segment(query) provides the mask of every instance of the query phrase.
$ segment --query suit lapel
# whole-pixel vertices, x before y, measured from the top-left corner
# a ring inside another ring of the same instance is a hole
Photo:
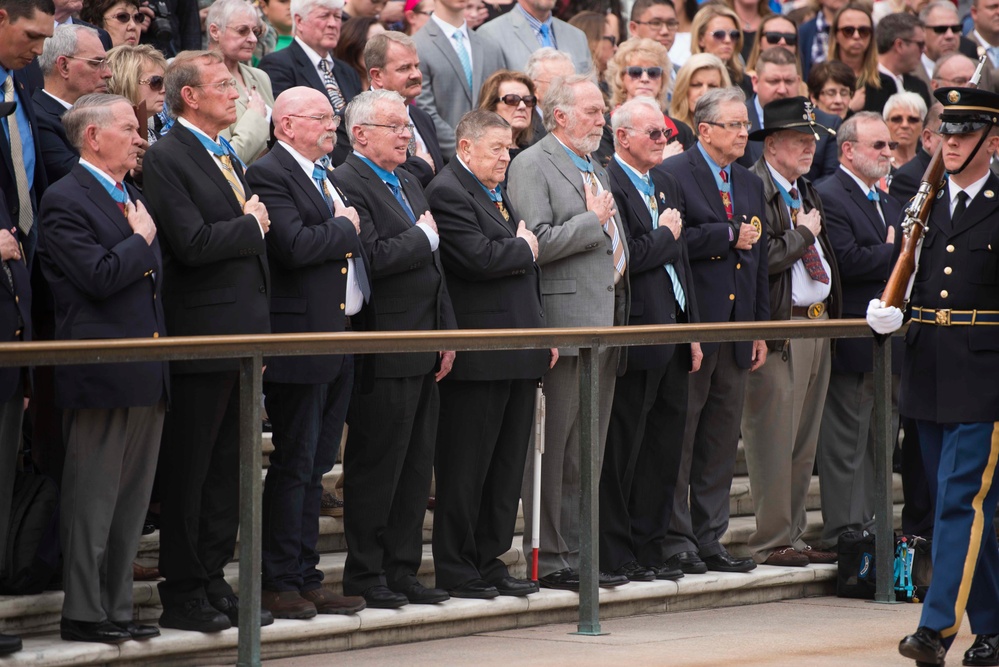
[[[470,104],[472,103],[473,92],[468,87],[464,71],[456,52],[452,45],[451,41],[434,21],[429,21],[426,27],[434,44],[451,66]],[[482,65],[481,46],[476,39],[473,43],[476,48],[472,48],[473,76],[473,85],[477,91],[482,73]]]
[[[951,228],[950,236],[959,234],[980,223],[994,213],[996,192],[999,185],[995,176],[990,173],[988,178],[979,193],[967,206],[965,211],[958,221],[956,225]],[[988,197],[989,192],[992,196]]]
[[[369,182],[368,189],[376,193],[379,198],[391,209],[405,226],[409,227],[413,225],[409,217],[400,204],[395,198],[385,184],[371,168],[359,158],[353,154],[347,156],[347,162],[350,163],[360,176]],[[419,214],[414,210],[414,215],[419,219]]]
[[[551,161],[558,170],[574,188],[585,203],[586,199],[582,177],[579,170],[575,166],[572,161],[566,153],[562,145],[553,134],[549,134],[542,140],[545,144],[545,149],[548,153]]]
[[[628,205],[635,220],[640,221],[643,228],[649,231],[653,229],[651,214],[642,194],[636,188],[623,168],[612,158],[607,169],[611,181],[625,193]]]
[[[861,211],[881,240],[885,240],[887,232],[887,217],[884,223],[882,221],[876,207],[867,199],[867,193],[861,191],[858,185],[850,176],[839,169],[836,173],[844,187],[850,194],[851,199],[854,203]]]
[[[100,182],[84,167],[77,165],[73,170],[74,177],[87,192],[88,199],[95,205],[122,234],[123,239],[132,236],[133,231],[126,218],[119,208],[117,204],[108,193]]]
[[[524,17],[519,14],[515,8],[510,12],[511,20],[510,25],[512,26],[514,34],[522,43],[527,48],[528,53],[532,53],[538,49],[540,45],[531,28]]]
[[[698,149],[693,148],[688,151],[692,172],[705,199],[714,213],[719,216],[719,220],[728,218],[716,184],[715,178],[710,168]]]
[[[330,209],[314,181],[306,175],[298,163],[282,145],[278,144],[271,150],[276,153],[279,161],[286,170],[291,173],[293,182],[300,188],[305,196],[320,213],[323,220],[331,216]]]
[[[287,48],[291,50],[299,70],[302,71],[312,87],[320,91],[325,91],[326,87],[317,70],[301,47],[297,42],[293,41]]]
[[[214,158],[210,156],[208,152],[193,133],[187,128],[178,122],[171,130],[171,134],[175,134],[178,140],[186,146],[194,164],[198,166],[217,187],[235,211],[242,213],[242,209],[229,182],[222,173]],[[249,193],[239,165],[234,160],[233,167],[244,188],[244,192]]]
[[[455,160],[446,167],[451,169],[462,186],[472,197],[476,204],[486,212],[487,216],[504,229],[509,236],[514,236],[517,223],[514,219],[512,211],[504,199],[504,204],[512,216],[508,222],[502,215],[477,180],[468,170]]]

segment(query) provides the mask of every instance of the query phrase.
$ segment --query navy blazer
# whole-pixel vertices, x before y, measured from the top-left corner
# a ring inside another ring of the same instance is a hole
[[[55,303],[56,339],[73,340],[159,337],[167,334],[161,296],[164,274],[158,238],[149,245],[141,235],[134,233],[127,220],[102,184],[86,168],[77,165],[69,175],[51,186],[43,197],[39,218],[39,258],[42,271],[51,288]],[[109,409],[153,405],[168,398],[168,364],[162,361],[60,366],[55,367],[56,404],[63,409]],[[137,189],[126,186],[132,201],[143,201]]]
[[[293,40],[286,48],[268,54],[260,61],[259,66],[270,78],[275,99],[287,89],[298,86],[303,86],[315,89],[327,95],[327,91],[318,71],[298,42]],[[333,73],[344,99],[347,104],[362,91],[360,79],[354,69],[345,62],[331,56],[333,63]],[[337,131],[337,141],[330,155],[334,166],[338,166],[344,162],[351,149],[347,127],[342,121]]]
[[[169,332],[176,336],[269,333],[269,277],[265,242],[256,218],[243,212],[231,187],[218,166],[191,131],[178,122],[174,124],[170,132],[152,145],[145,155],[143,169],[144,193],[151,205],[159,233],[165,276],[163,298]],[[236,363],[228,360],[212,361],[173,361],[171,371],[178,373],[200,373],[235,369]],[[234,167],[248,198],[252,195],[237,161]]]
[[[30,93],[25,87],[23,79],[25,75],[24,69],[13,72],[17,105],[25,111],[30,125],[36,157],[33,186],[31,192],[34,209],[37,213],[40,200],[48,183],[43,160],[43,149],[39,137],[40,133],[37,119],[36,119]],[[20,204],[13,169],[10,145],[5,132],[0,132],[0,190],[4,194],[10,219],[16,222],[19,218]]]
[[[247,180],[268,210],[271,226],[266,238],[272,288],[270,304],[271,328],[274,333],[341,332],[345,330],[344,296],[346,291],[348,259],[364,262],[360,240],[352,223],[346,217],[333,217],[316,184],[282,145],[276,144],[268,154],[254,162],[247,171]],[[342,355],[290,356],[267,358],[264,381],[315,385],[331,382],[339,375]],[[350,201],[340,192],[345,204]]]
[[[917,192],[925,171],[931,160],[931,155],[920,147],[913,159],[895,171],[892,175],[889,187],[889,193],[904,209],[908,202]]]
[[[730,224],[710,169],[699,149],[695,148],[668,159],[659,168],[674,176],[684,194],[682,214],[701,322],[770,321],[767,245],[762,237],[750,250],[736,250],[729,239]],[[731,183],[734,215],[737,219],[743,215],[748,223],[757,217],[762,227],[766,220],[766,204],[761,180],[739,164],[731,164]],[[736,362],[743,368],[751,367],[752,342],[735,343]],[[701,350],[707,355],[718,349],[718,343],[704,343]]]
[[[546,326],[540,288],[541,272],[527,243],[515,236],[520,219],[510,206],[508,199],[503,199],[511,220],[506,221],[473,175],[456,160],[452,160],[435,178],[425,192],[441,236],[440,253],[457,325],[460,329],[537,328]],[[550,359],[549,349],[536,350],[509,350],[485,352],[459,352],[447,379],[479,381],[513,379],[538,379],[547,371]]]
[[[423,159],[414,155],[410,156],[402,166],[407,171],[416,177],[422,187],[426,188],[434,178],[445,167],[435,125],[430,115],[415,105],[411,104],[406,106],[411,120],[419,133],[434,163],[434,168],[430,167]]]
[[[802,67],[802,79],[807,81],[810,70],[813,65],[812,54],[812,49],[817,33],[817,26],[816,19],[814,18],[803,23],[798,29],[798,52],[800,55]]]
[[[32,292],[30,278],[22,253],[22,260],[7,260],[13,279],[13,290],[6,279],[0,279],[0,342],[31,341],[32,333],[31,306]],[[19,391],[24,392],[23,380],[26,378],[27,368],[5,367],[0,370],[0,403],[11,401]],[[4,229],[11,230],[15,226],[7,216],[2,193],[0,191],[0,217]]]
[[[38,89],[33,93],[32,98],[36,116],[39,138],[42,148],[41,158],[44,164],[48,182],[54,183],[70,172],[79,160],[79,152],[70,143],[61,119],[67,109],[44,90]]]
[[[819,139],[817,143],[810,170],[804,177],[810,182],[814,183],[821,179],[834,173],[839,166],[838,155],[838,148],[835,136],[819,131]],[[758,162],[763,153],[764,141],[749,141],[743,155],[736,162],[749,170]],[[814,108],[816,122],[836,132],[843,121],[840,118]],[[761,123],[756,108],[756,97],[752,96],[746,103],[749,119],[752,124],[750,132],[761,129]]]
[[[901,206],[891,197],[879,189],[880,204],[884,217],[883,223],[874,203],[868,200],[867,193],[842,169],[815,185],[821,199],[825,213],[824,224],[838,264],[843,297],[842,316],[846,318],[864,318],[870,300],[882,294],[893,265],[892,254],[901,237]],[[839,373],[873,373],[873,348],[870,338],[837,339],[832,368]],[[893,338],[892,371],[897,374],[901,371],[902,348],[900,337]],[[886,223],[895,228],[896,245],[886,243],[887,231]]]
[[[677,240],[666,227],[653,229],[651,215],[643,195],[639,193],[622,167],[612,157],[607,168],[612,193],[622,222],[626,226],[630,259],[628,267],[631,287],[631,306],[628,325],[677,324],[679,313],[681,322],[699,322],[697,300],[692,275],[685,233]],[[628,351],[627,371],[666,368],[675,352],[675,345],[633,346]],[[683,194],[677,181],[668,173],[653,169],[650,174],[655,191],[654,195],[660,212],[668,208],[684,209]],[[671,264],[677,273],[686,298],[686,310],[678,311],[672,280],[664,268],[664,264]]]
[[[373,170],[356,155],[350,154],[345,163],[333,171],[339,186],[349,198],[361,219],[361,239],[370,269],[372,293],[371,307],[376,321],[373,327],[366,315],[359,319],[363,328],[391,331],[398,330],[432,330],[457,328],[447,288],[439,251],[432,251],[428,237],[412,223],[400,204]],[[368,355],[361,362],[366,365],[374,363],[374,378],[400,378],[424,375],[440,365],[437,352],[378,354],[375,361]],[[402,168],[394,170],[401,182],[402,189],[417,219],[429,209],[423,190],[416,179]]]

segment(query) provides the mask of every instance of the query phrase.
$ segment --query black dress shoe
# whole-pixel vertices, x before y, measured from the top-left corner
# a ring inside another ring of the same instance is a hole
[[[489,583],[498,591],[499,595],[508,596],[525,596],[539,592],[539,586],[537,582],[533,581],[519,579],[508,575],[499,579],[491,580]]]
[[[133,640],[143,640],[155,637],[160,636],[160,630],[154,626],[137,624],[132,621],[126,622],[113,622],[118,628],[128,633]]]
[[[539,583],[541,587],[560,590],[565,590],[578,591],[580,586],[580,580],[578,572],[571,568],[565,568],[539,578]]]
[[[226,615],[231,623],[232,627],[238,627],[239,597],[235,594],[232,594],[210,601],[211,605],[216,609]],[[270,625],[274,623],[274,618],[272,613],[265,608],[261,608],[260,613],[260,626],[262,627]]]
[[[415,604],[435,604],[443,602],[449,599],[449,595],[445,590],[434,588],[427,588],[417,582],[410,585],[405,589],[398,592],[405,596],[410,603]]]
[[[599,572],[598,586],[604,588],[611,588],[624,585],[630,582],[629,578],[624,575],[614,573],[602,572]]]
[[[130,634],[107,620],[95,622],[77,621],[63,617],[60,623],[60,635],[63,640],[72,641],[107,643],[117,643],[131,639]]]
[[[675,557],[671,557],[666,563],[649,568],[654,572],[656,580],[668,580],[675,581],[683,578],[684,573],[678,564],[673,564]]]
[[[898,649],[902,656],[916,661],[920,665],[944,665],[947,648],[943,646],[939,632],[925,627],[921,627],[913,634],[908,636],[901,640]]]
[[[449,595],[456,598],[477,599],[490,599],[500,596],[499,591],[493,586],[481,579],[473,579],[457,587],[448,590]]]
[[[215,608],[204,598],[189,599],[177,606],[164,606],[164,610],[159,620],[159,625],[164,628],[168,628],[209,633],[222,631],[232,627],[229,617]]]
[[[690,551],[687,551],[676,554],[668,559],[666,563],[672,569],[680,569],[685,574],[705,574],[708,570],[707,566],[701,559],[696,552]]]
[[[722,572],[735,572],[744,573],[755,569],[757,566],[752,558],[739,558],[733,557],[726,549],[720,553],[703,558],[703,562],[708,570]]]
[[[999,666],[999,634],[990,634],[986,635],[978,635],[970,648],[965,652],[963,660],[963,665],[970,667],[992,667]]]
[[[21,638],[13,635],[0,634],[0,655],[7,655],[22,650],[22,643]]]
[[[625,576],[629,581],[650,582],[656,580],[656,573],[652,570],[641,565],[636,561],[632,561],[613,571],[612,574]]]
[[[395,609],[404,606],[409,602],[406,596],[392,591],[387,586],[377,585],[369,588],[363,592],[363,596],[366,602],[368,608],[389,609]]]

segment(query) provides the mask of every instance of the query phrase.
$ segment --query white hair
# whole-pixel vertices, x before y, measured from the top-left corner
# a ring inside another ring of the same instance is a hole
[[[233,19],[244,14],[249,14],[259,21],[259,16],[255,7],[246,0],[216,0],[210,5],[205,22],[206,26],[216,25],[220,30],[225,30]]]
[[[352,147],[355,141],[354,128],[361,125],[370,124],[376,120],[377,106],[382,102],[393,102],[405,106],[405,99],[396,92],[382,89],[365,91],[354,97],[352,101],[347,105],[345,113],[345,121],[348,134]]]
[[[316,8],[324,8],[332,10],[342,10],[344,6],[344,0],[291,0],[290,9],[293,22],[295,15],[305,19],[312,10]]]
[[[891,95],[887,101],[883,110],[883,117],[885,121],[899,108],[913,109],[922,121],[927,116],[927,107],[923,98],[917,93],[906,91]]]
[[[611,125],[613,132],[615,149],[618,145],[617,129],[628,128],[632,126],[635,115],[643,109],[654,111],[661,118],[663,114],[662,110],[656,101],[652,97],[640,96],[632,99],[624,103],[615,110],[611,118]]]
[[[42,54],[38,56],[38,63],[43,75],[47,75],[52,72],[58,59],[64,56],[68,57],[73,56],[77,53],[78,45],[78,35],[85,32],[91,34],[95,37],[100,37],[94,28],[75,24],[57,26],[52,36],[45,39]]]
[[[564,62],[571,66],[573,71],[575,71],[575,66],[570,56],[563,52],[550,47],[542,47],[532,53],[524,67],[524,72],[532,81],[537,79],[539,74],[539,69],[542,64],[550,62]]]

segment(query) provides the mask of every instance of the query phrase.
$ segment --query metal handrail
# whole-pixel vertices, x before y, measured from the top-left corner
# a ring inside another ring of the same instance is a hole
[[[598,583],[598,458],[597,357],[602,348],[639,345],[811,338],[854,338],[872,335],[863,319],[805,320],[617,327],[356,332],[316,334],[274,334],[0,343],[0,367],[166,360],[235,359],[240,363],[240,530],[239,591],[240,595],[238,665],[260,665],[260,615],[261,509],[262,504],[260,406],[264,357],[324,354],[355,354],[545,348],[578,349],[580,368],[580,436],[581,464],[579,634],[600,635]],[[876,534],[892,535],[890,420],[890,345],[873,342],[875,357],[876,501]],[[877,540],[877,601],[893,601],[892,540]]]

